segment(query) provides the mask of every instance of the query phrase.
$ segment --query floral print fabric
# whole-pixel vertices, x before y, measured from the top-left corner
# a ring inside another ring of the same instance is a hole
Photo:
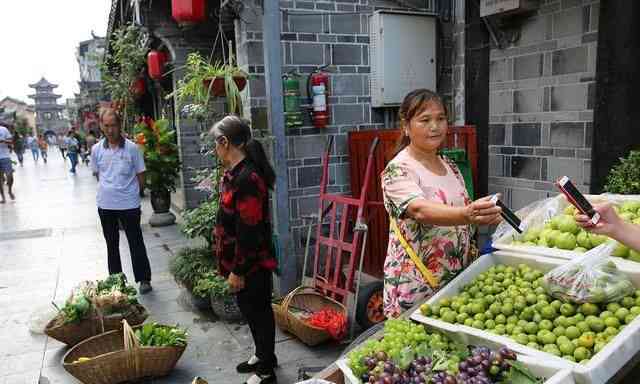
[[[216,255],[219,262],[220,273],[225,277],[231,272],[237,275],[247,275],[261,268],[273,271],[277,266],[272,247],[272,229],[269,217],[268,189],[264,181],[256,171],[251,162],[246,159],[237,165],[230,171],[225,172],[220,183],[220,202],[214,232],[216,240]]]
[[[454,206],[463,206],[470,203],[463,179],[455,163],[446,158],[442,158],[448,173],[443,177],[431,172],[411,156],[406,149],[393,158],[382,173],[382,187],[385,207],[391,219],[396,221],[402,234],[426,266],[439,281],[442,287],[468,265],[471,235],[471,226],[438,226],[422,224],[405,215],[408,205],[416,199],[425,199],[429,201]],[[384,311],[387,318],[395,317],[421,299],[432,295],[435,291],[423,278],[420,272],[402,246],[394,231],[390,229],[387,255],[384,265]]]

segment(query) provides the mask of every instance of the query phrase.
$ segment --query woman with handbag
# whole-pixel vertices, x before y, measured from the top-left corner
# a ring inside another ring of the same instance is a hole
[[[454,162],[440,155],[438,150],[447,138],[448,121],[444,103],[437,94],[426,89],[418,89],[408,93],[399,109],[401,135],[394,158],[390,161],[381,175],[384,204],[390,218],[390,230],[387,256],[384,265],[384,313],[389,318],[396,317],[419,301],[433,294],[465,268],[471,261],[472,225],[491,225],[499,222],[501,209],[486,197],[472,202],[469,198],[462,175]]]
[[[255,355],[237,366],[238,373],[256,373],[245,383],[250,384],[276,383],[275,368],[277,364],[275,353],[275,321],[271,304],[272,288],[272,273],[277,265],[272,246],[272,231],[269,208],[269,189],[273,188],[275,173],[260,142],[253,139],[249,125],[246,121],[235,115],[228,115],[213,126],[209,132],[215,140],[215,151],[225,170],[219,189],[220,199],[214,232],[216,239],[216,251],[220,273],[227,278],[231,292],[235,293],[238,305],[250,328],[255,346]]]

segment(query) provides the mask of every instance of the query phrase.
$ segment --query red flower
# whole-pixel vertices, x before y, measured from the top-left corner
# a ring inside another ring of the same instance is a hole
[[[224,206],[229,207],[231,204],[233,199],[233,195],[232,191],[228,190],[228,191],[223,192],[222,197],[222,202]]]
[[[252,226],[257,224],[263,220],[262,204],[258,198],[254,196],[247,196],[237,202],[237,208],[240,216],[243,222],[247,224]]]

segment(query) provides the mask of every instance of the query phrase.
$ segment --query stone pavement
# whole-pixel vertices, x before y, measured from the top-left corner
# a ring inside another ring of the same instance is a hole
[[[61,367],[61,360],[67,350],[64,345],[41,334],[29,331],[30,319],[36,314],[52,310],[51,300],[61,303],[79,281],[106,277],[106,250],[95,205],[96,183],[87,167],[79,164],[77,175],[70,175],[68,162],[64,163],[56,148],[50,148],[49,164],[34,163],[31,157],[25,156],[25,167],[16,166],[15,179],[16,200],[0,206],[0,384],[72,384],[78,382]],[[153,383],[189,384],[195,375],[204,377],[211,383],[242,383],[246,378],[235,373],[235,365],[253,354],[251,337],[247,325],[225,323],[217,320],[214,315],[194,309],[181,288],[176,285],[168,271],[168,262],[172,254],[190,242],[179,233],[177,226],[153,228],[143,224],[144,236],[152,267],[154,290],[140,300],[151,311],[151,320],[167,323],[177,323],[189,329],[189,346],[171,376],[153,381]],[[301,366],[323,367],[336,359],[342,349],[338,344],[310,348],[278,330],[276,350],[281,365],[277,372],[281,383],[295,383]],[[126,274],[133,280],[127,241],[122,232],[121,253]],[[151,212],[148,201],[143,202],[143,223],[147,222]]]

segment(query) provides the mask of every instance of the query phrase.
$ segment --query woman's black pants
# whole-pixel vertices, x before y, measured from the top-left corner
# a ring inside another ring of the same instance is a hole
[[[262,374],[270,374],[277,364],[275,353],[275,325],[274,316],[271,304],[272,294],[272,272],[261,268],[245,277],[245,288],[236,294],[238,305],[250,328],[255,346],[255,354],[260,361],[257,373]]]

